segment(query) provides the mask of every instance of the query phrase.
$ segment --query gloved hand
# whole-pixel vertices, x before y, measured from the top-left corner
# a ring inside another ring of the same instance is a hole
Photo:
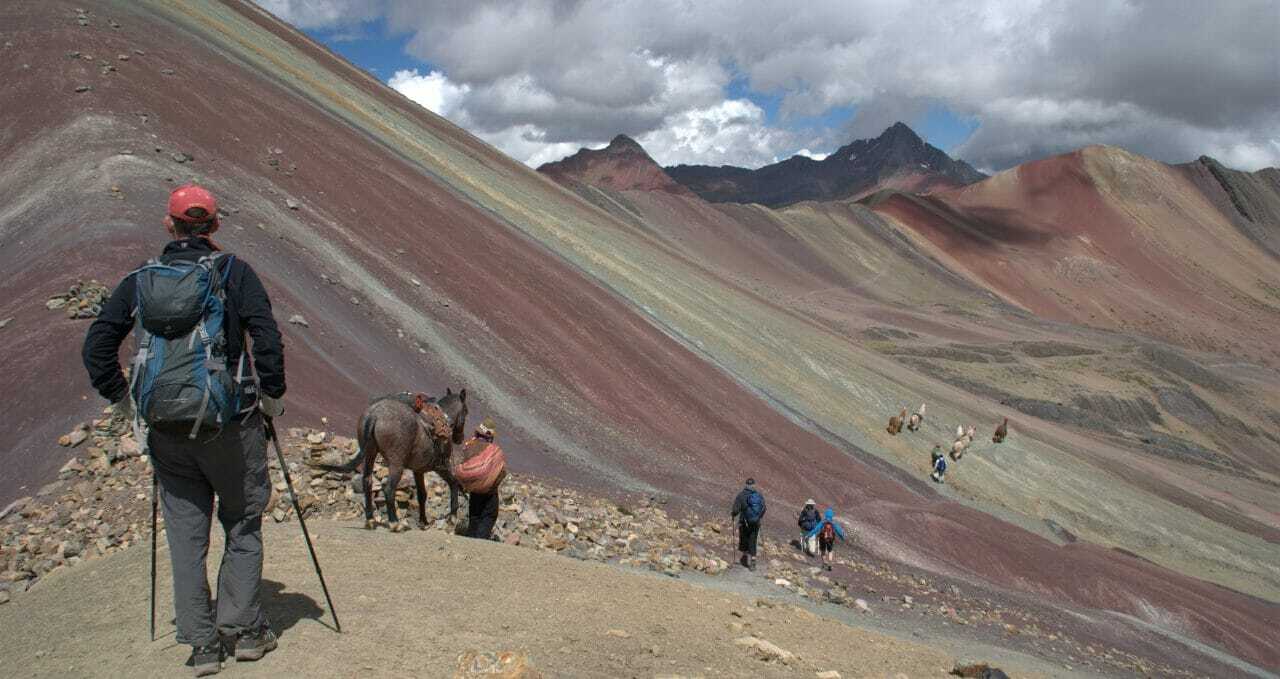
[[[112,412],[111,419],[113,424],[131,424],[135,417],[135,412],[132,400],[129,395],[126,395],[118,401],[112,404]]]
[[[282,400],[270,397],[260,393],[258,402],[260,411],[265,415],[273,418],[283,416],[285,409]]]

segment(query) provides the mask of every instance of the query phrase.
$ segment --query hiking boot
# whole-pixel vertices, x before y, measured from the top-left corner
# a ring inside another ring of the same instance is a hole
[[[756,560],[753,556],[748,563],[747,568],[751,571],[756,571]]]
[[[225,659],[225,650],[220,640],[211,644],[200,646],[194,646],[189,662],[193,669],[194,676],[199,677],[207,676],[219,673],[222,668],[222,664]]]
[[[278,645],[278,638],[269,626],[265,625],[258,629],[250,631],[248,630],[240,632],[236,639],[234,655],[237,662],[244,661],[256,661],[262,658],[266,653],[276,649]]]
[[[741,557],[739,561],[743,567],[750,568],[749,557],[744,553]]]

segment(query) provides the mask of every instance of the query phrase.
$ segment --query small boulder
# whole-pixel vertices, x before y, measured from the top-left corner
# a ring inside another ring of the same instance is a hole
[[[309,323],[307,321],[303,316],[298,314],[294,314],[287,320],[291,324],[298,325],[304,327],[309,327]]]
[[[87,424],[83,423],[75,427],[71,432],[59,438],[59,445],[66,447],[76,447],[89,438],[90,429]]]
[[[785,650],[772,643],[754,636],[749,636],[736,639],[733,643],[748,648],[754,656],[766,662],[780,662],[784,664],[789,664],[797,659],[796,655]]]
[[[301,206],[299,202],[291,198],[286,198],[285,202],[288,209],[293,210],[299,210]]]
[[[73,90],[77,93],[82,93],[90,91],[93,89],[91,85],[79,85]]]
[[[541,525],[542,521],[538,514],[533,509],[529,508],[522,511],[519,516],[520,521],[525,525],[531,527]]]
[[[957,662],[950,674],[954,676],[970,678],[971,679],[1009,679],[1008,675],[1000,669],[992,667],[987,663],[983,662],[975,662],[963,660]]]

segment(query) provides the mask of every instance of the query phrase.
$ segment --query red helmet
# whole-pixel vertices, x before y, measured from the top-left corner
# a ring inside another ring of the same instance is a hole
[[[177,188],[171,193],[168,203],[168,215],[170,219],[190,223],[198,223],[208,221],[212,218],[213,224],[210,234],[219,227],[216,199],[212,193],[206,189],[194,184],[187,184]]]

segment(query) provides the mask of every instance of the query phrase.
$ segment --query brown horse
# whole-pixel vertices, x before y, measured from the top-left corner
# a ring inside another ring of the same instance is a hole
[[[419,506],[418,526],[425,529],[427,525],[425,473],[434,470],[450,487],[450,517],[456,515],[460,488],[450,470],[452,446],[463,442],[468,411],[466,388],[455,394],[448,388],[440,400],[406,393],[376,398],[360,418],[357,433],[359,450],[353,459],[342,465],[313,465],[319,468],[342,472],[353,472],[363,460],[362,483],[365,499],[366,528],[375,528],[372,488],[374,464],[379,454],[383,456],[389,470],[383,489],[390,528],[394,533],[406,529],[398,520],[395,493],[404,469],[413,471]]]

